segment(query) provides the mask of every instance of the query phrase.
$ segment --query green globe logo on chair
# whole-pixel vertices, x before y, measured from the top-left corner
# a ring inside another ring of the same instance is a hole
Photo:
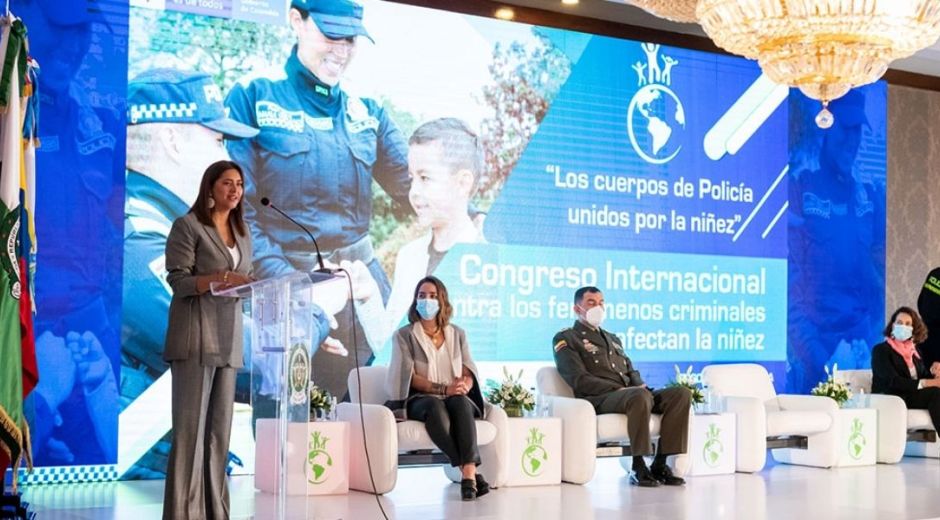
[[[321,434],[318,430],[311,434],[307,459],[308,477],[308,482],[312,484],[323,484],[328,478],[327,469],[333,465],[332,458],[326,449],[326,445],[329,439]]]
[[[545,435],[541,433],[538,428],[531,428],[529,431],[529,437],[526,439],[527,445],[521,456],[521,463],[523,472],[530,477],[535,477],[541,474],[544,468],[544,464],[548,458],[548,454],[542,445]]]
[[[706,432],[706,441],[704,444],[702,453],[703,459],[706,465],[713,468],[719,465],[723,451],[723,445],[720,439],[720,429],[716,424],[712,423]]]
[[[864,425],[861,419],[855,418],[852,422],[850,435],[847,444],[848,450],[850,457],[856,460],[860,460],[867,442],[862,432]]]

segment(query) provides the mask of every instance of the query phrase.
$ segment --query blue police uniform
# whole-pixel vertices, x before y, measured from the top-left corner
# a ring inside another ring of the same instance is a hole
[[[122,125],[118,113],[110,108],[93,103],[87,93],[76,89],[59,92],[40,90],[38,94],[41,119],[39,138],[41,146],[36,151],[37,191],[44,195],[37,197],[36,221],[39,237],[35,283],[37,312],[35,320],[36,338],[48,331],[61,338],[73,331],[82,334],[88,330],[97,338],[112,367],[118,367],[120,302],[120,257],[113,246],[120,242],[120,171],[123,154],[116,148]],[[102,446],[96,439],[96,430],[107,430],[106,437],[117,437],[117,402],[116,391],[94,403],[97,415],[91,413],[81,384],[76,384],[68,398],[58,406],[61,426],[51,427],[56,410],[48,410],[37,398],[30,426],[37,433],[33,438],[35,465],[90,464],[114,463],[115,446]],[[44,447],[50,435],[66,444],[72,455],[70,461],[56,458],[53,451]]]
[[[859,182],[850,173],[852,164],[842,164],[839,171],[825,165],[816,170],[803,170],[790,179],[789,274],[790,279],[788,339],[790,343],[788,384],[791,391],[805,391],[824,378],[824,368],[840,341],[864,340],[868,346],[879,341],[883,317],[883,273],[878,267],[884,265],[884,195],[870,183]],[[864,97],[854,92],[845,99],[832,102],[837,124],[864,123]],[[852,361],[863,361],[859,354],[853,353]]]
[[[149,177],[127,169],[124,248],[124,312],[122,326],[122,358],[121,387],[122,409],[147,388],[151,383],[168,369],[168,364],[161,359],[167,324],[167,313],[172,293],[166,283],[164,256],[166,239],[174,220],[186,214],[189,208],[180,198]]]
[[[317,267],[309,238],[293,224],[279,215],[259,209],[261,197],[267,197],[313,233],[329,262],[363,261],[376,282],[385,303],[391,290],[387,275],[375,257],[369,233],[372,210],[372,183],[373,179],[396,201],[409,209],[408,194],[410,186],[407,164],[407,141],[384,109],[373,100],[351,96],[339,87],[326,85],[300,63],[295,45],[282,74],[236,85],[225,100],[231,118],[261,130],[254,139],[226,143],[231,157],[245,169],[245,216],[252,232],[256,275],[264,278],[297,270],[308,271]],[[361,24],[361,7],[347,0],[294,1],[292,6],[306,11],[326,37],[335,39],[367,34]],[[341,397],[346,394],[346,377],[354,361],[361,366],[372,362],[371,348],[359,348],[356,359],[342,358],[320,350],[312,359],[313,379],[318,385]],[[353,323],[351,305],[335,316],[340,326],[333,335],[350,350],[365,337],[361,324]]]
[[[376,180],[393,199],[408,206],[407,143],[397,127],[375,101],[351,96],[339,88],[325,85],[300,63],[295,46],[285,66],[285,75],[278,78],[261,78],[233,88],[226,100],[232,118],[261,130],[255,139],[226,143],[231,157],[245,169],[245,212],[252,231],[255,250],[256,272],[263,277],[279,275],[298,269],[306,270],[314,267],[309,238],[281,216],[258,210],[260,198],[267,197],[315,234],[322,250],[334,260],[364,260],[387,298],[389,287],[387,277],[374,259],[368,237],[372,208],[372,178]]]

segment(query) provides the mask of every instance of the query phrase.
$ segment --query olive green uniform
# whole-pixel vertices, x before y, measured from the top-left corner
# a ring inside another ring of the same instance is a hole
[[[592,328],[578,320],[574,326],[558,332],[553,339],[555,364],[561,376],[573,390],[576,397],[588,400],[594,407],[597,413],[622,413],[628,416],[627,426],[632,455],[649,455],[653,453],[649,427],[651,413],[662,414],[660,433],[660,453],[666,455],[685,453],[687,449],[691,395],[687,389],[678,387],[652,391],[647,388],[641,376],[625,353],[619,339],[608,331]]]

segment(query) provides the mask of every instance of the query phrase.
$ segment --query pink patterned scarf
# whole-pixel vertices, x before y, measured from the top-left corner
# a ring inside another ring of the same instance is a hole
[[[902,356],[908,367],[913,366],[913,358],[916,357],[920,360],[920,356],[914,345],[913,341],[909,340],[905,341],[899,341],[890,337],[886,339],[888,343],[893,349],[897,353]]]

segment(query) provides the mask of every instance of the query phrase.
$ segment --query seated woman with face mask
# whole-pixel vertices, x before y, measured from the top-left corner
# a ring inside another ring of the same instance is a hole
[[[471,357],[464,330],[448,322],[453,313],[444,284],[436,277],[428,276],[418,282],[408,313],[409,324],[397,330],[393,336],[393,349],[386,383],[392,400],[386,404],[400,415],[403,410],[406,418],[423,422],[432,441],[450,460],[451,465],[460,468],[462,474],[461,495],[463,500],[472,500],[487,493],[489,485],[476,470],[481,461],[477,444],[475,419],[483,417],[484,404],[477,378],[477,369]]]
[[[940,431],[940,363],[935,362],[928,370],[917,347],[927,339],[927,330],[917,313],[909,307],[901,307],[894,312],[884,331],[886,337],[885,341],[873,347],[871,361],[873,377],[872,393],[890,394],[901,397],[909,409],[924,409],[928,410],[935,428]]]

